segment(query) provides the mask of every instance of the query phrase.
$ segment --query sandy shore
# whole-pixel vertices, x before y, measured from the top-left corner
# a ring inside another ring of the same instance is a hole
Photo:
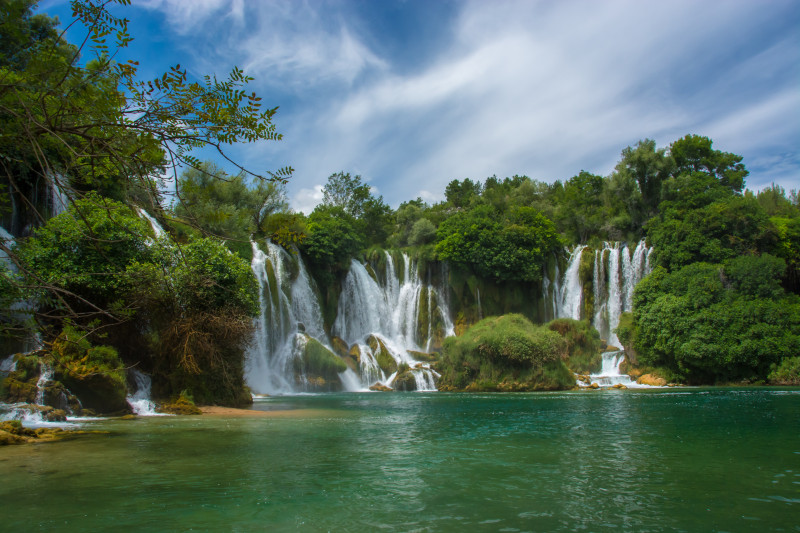
[[[264,410],[243,409],[227,407],[211,406],[202,406],[200,409],[204,415],[231,418],[293,418],[316,417],[330,415],[331,411],[319,409],[286,409]]]

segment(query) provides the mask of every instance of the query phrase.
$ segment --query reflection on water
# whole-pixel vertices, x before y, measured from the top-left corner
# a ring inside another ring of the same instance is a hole
[[[498,530],[591,531],[607,529],[646,531],[681,530],[799,530],[796,521],[800,496],[800,394],[750,389],[746,390],[617,391],[527,394],[341,394],[259,400],[258,409],[294,409],[295,417],[239,418],[184,417],[100,422],[93,427],[110,431],[108,435],[90,435],[74,441],[30,447],[5,447],[0,455],[1,498],[7,530],[53,529],[268,530]]]

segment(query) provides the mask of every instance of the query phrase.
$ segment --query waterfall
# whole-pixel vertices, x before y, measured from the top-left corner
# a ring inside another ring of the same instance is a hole
[[[165,234],[165,230],[163,228],[154,217],[153,217],[146,211],[140,207],[136,208],[140,216],[148,221],[152,229],[154,234],[157,239],[161,237]]]
[[[565,317],[569,318],[580,319],[582,299],[582,289],[579,277],[579,270],[582,252],[587,247],[584,245],[580,245],[575,248],[571,254],[567,269],[564,275],[564,279],[560,297],[561,305],[558,314],[559,317]]]
[[[50,197],[51,217],[54,217],[64,212],[67,208],[69,204],[69,198],[63,191],[59,182],[59,178],[63,179],[63,177],[53,176],[50,182]]]
[[[633,291],[639,281],[651,271],[649,259],[651,251],[642,239],[632,251],[628,245],[617,242],[605,242],[602,248],[594,251],[593,278],[594,313],[591,318],[592,324],[611,345],[619,346],[619,340],[613,331],[619,324],[621,313],[632,310]],[[571,254],[567,269],[564,275],[559,300],[560,305],[555,316],[579,319],[583,318],[581,309],[583,288],[579,278],[580,257],[586,247],[581,245],[575,248]],[[548,283],[543,283],[543,291],[549,287]]]
[[[151,380],[150,376],[133,368],[128,371],[128,375],[132,380],[135,387],[135,392],[126,398],[128,403],[135,414],[139,416],[169,416],[155,411],[155,405],[151,400]]]
[[[40,375],[36,385],[37,389],[37,393],[35,403],[38,405],[45,405],[45,397],[44,399],[46,384],[50,381],[52,381],[53,375],[53,368],[42,361],[40,367]]]
[[[447,301],[446,268],[442,272],[444,280],[441,288],[422,281],[417,264],[404,253],[398,257],[384,252],[383,269],[353,259],[339,296],[336,316],[331,328],[332,339],[326,334],[317,289],[299,254],[292,254],[268,241],[264,247],[252,242],[253,254],[251,268],[257,280],[261,316],[256,320],[254,340],[246,358],[246,382],[255,394],[284,394],[315,390],[313,376],[302,375],[305,370],[299,359],[312,346],[308,344],[313,338],[333,353],[338,353],[350,367],[337,375],[342,387],[349,391],[364,390],[379,382],[390,386],[395,376],[394,368],[406,363],[416,383],[417,390],[435,390],[436,374],[426,361],[418,361],[416,357],[426,357],[426,352],[440,345],[441,339],[455,333]]]
[[[625,356],[625,351],[611,351],[602,353],[602,366],[600,372],[589,376],[590,383],[595,383],[602,388],[610,388],[616,385],[623,385],[627,388],[652,388],[648,385],[638,384],[627,375],[621,373],[620,366],[624,360]],[[578,386],[587,386],[585,382],[578,381]]]
[[[425,362],[417,361],[411,352],[421,352],[433,346],[435,337],[443,337],[454,334],[454,327],[451,321],[445,288],[422,282],[416,264],[405,254],[401,254],[401,264],[396,265],[392,255],[385,251],[385,267],[383,275],[371,276],[365,264],[352,259],[350,270],[345,280],[339,300],[336,319],[333,325],[333,334],[342,339],[351,347],[356,347],[360,356],[359,364],[362,388],[366,388],[378,381],[390,386],[396,376],[396,372],[387,377],[377,360],[381,357],[389,355],[397,366],[402,363],[408,364],[415,380],[417,390],[435,390],[435,374]]]
[[[252,242],[253,255],[251,267],[257,280],[259,293],[260,315],[256,323],[255,339],[246,361],[246,379],[249,386],[255,393],[266,394],[287,393],[296,391],[292,378],[292,363],[295,353],[295,338],[298,331],[296,321],[293,321],[293,314],[289,296],[286,294],[285,271],[283,267],[284,251],[272,243],[267,241],[268,253],[264,253],[256,243]]]
[[[15,242],[14,238],[4,227],[0,226],[0,243],[7,248],[12,248]],[[0,248],[0,262],[4,263],[11,272],[16,272],[16,266],[14,263],[9,257],[6,251]]]

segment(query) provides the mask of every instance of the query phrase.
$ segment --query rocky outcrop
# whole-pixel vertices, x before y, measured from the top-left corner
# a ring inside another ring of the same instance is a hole
[[[635,381],[639,384],[645,385],[662,387],[667,385],[667,380],[658,376],[654,374],[645,374],[641,376]]]
[[[410,369],[398,374],[392,384],[395,390],[400,391],[416,391],[417,389],[416,379],[414,375],[412,370]]]
[[[307,390],[322,392],[340,391],[342,387],[338,374],[347,370],[348,366],[346,362],[315,339],[311,337],[305,336],[305,341],[300,356],[294,359],[294,366],[295,378],[298,383],[305,386]]]
[[[378,364],[381,369],[387,376],[392,374],[398,370],[397,363],[383,341],[378,337],[374,335],[370,335],[368,339],[368,343]]]

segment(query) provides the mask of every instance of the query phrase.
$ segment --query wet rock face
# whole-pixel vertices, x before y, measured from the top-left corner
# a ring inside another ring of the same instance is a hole
[[[112,375],[100,373],[86,375],[81,373],[67,371],[59,376],[64,384],[79,400],[84,409],[89,409],[102,414],[127,414],[131,412],[127,399],[127,389],[124,382]]]
[[[417,391],[417,385],[415,377],[411,370],[406,370],[403,372],[398,374],[393,382],[394,389],[398,391]]]

